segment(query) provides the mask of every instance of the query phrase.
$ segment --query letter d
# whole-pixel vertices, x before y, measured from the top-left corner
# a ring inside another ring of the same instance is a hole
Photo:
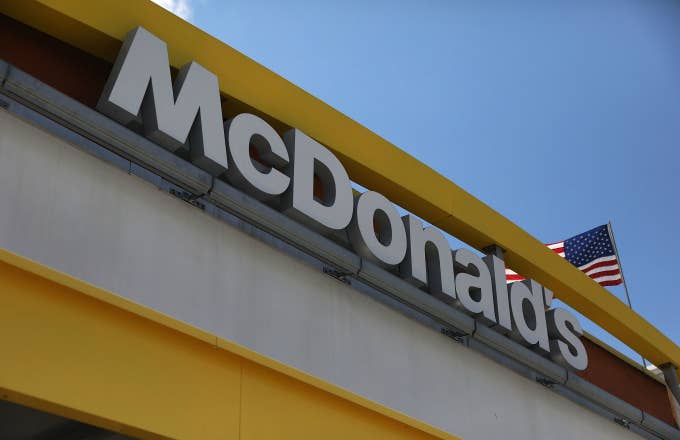
[[[282,205],[283,211],[292,217],[323,233],[344,229],[350,222],[353,212],[353,196],[350,181],[346,171],[337,158],[325,147],[299,130],[291,129],[284,136],[284,141],[291,156],[291,163],[287,168],[292,184],[282,197]],[[323,192],[319,197],[315,196],[314,185],[316,176]]]

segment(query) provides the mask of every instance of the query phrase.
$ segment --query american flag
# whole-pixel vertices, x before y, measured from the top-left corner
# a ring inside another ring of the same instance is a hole
[[[602,286],[610,286],[622,284],[622,277],[620,267],[612,240],[608,225],[603,225],[560,242],[548,244],[546,246],[565,259]],[[508,283],[523,280],[522,276],[511,270],[506,268],[506,278]]]

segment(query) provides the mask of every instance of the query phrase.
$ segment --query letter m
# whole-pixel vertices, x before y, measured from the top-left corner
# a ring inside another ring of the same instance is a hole
[[[128,33],[97,105],[99,111],[127,126],[143,126],[145,136],[169,150],[188,149],[193,163],[217,177],[227,169],[227,156],[217,77],[196,62],[190,62],[180,69],[173,87],[171,80],[167,48],[165,43],[142,27],[138,27]]]

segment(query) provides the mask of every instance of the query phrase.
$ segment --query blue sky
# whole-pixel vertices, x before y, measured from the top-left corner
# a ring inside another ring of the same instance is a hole
[[[203,29],[345,113],[452,180],[544,242],[555,242],[612,220],[634,308],[678,344],[680,340],[680,289],[674,275],[680,271],[675,257],[680,241],[677,229],[680,212],[680,5],[676,0],[615,0],[546,2],[538,0],[437,1],[380,1],[160,0]],[[586,322],[585,328],[623,351],[623,346]],[[610,290],[623,299],[623,288],[615,287]]]

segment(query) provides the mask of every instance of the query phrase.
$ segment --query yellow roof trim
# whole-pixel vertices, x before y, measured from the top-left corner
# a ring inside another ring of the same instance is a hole
[[[670,362],[680,367],[680,348],[665,335],[603,288],[547,248],[532,236],[449,180],[358,123],[237,51],[149,1],[90,0],[24,0],[3,2],[0,11],[64,41],[103,58],[113,60],[121,41],[129,30],[140,24],[168,43],[170,63],[176,68],[193,59],[217,75],[223,93],[262,112],[285,125],[298,128],[327,146],[342,162],[352,179],[363,186],[380,192],[402,207],[479,249],[495,243],[505,249],[507,264],[518,272],[535,279],[551,289],[566,303],[583,314],[643,356],[658,365]]]

